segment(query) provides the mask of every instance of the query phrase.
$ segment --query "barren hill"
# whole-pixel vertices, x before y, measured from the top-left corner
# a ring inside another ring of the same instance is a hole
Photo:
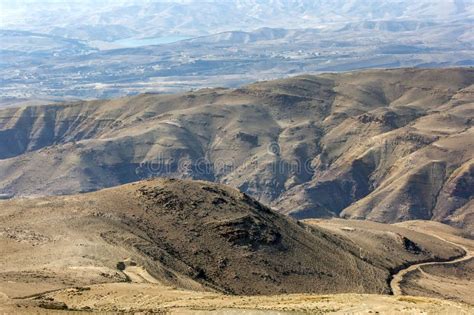
[[[151,283],[197,291],[213,291],[236,294],[319,293],[390,293],[389,280],[392,273],[408,264],[423,261],[449,260],[466,254],[460,248],[433,237],[399,227],[391,227],[374,223],[373,232],[366,231],[363,227],[341,227],[337,229],[303,224],[269,209],[239,191],[214,183],[161,179],[130,184],[97,192],[72,196],[0,201],[0,245],[2,249],[0,280],[0,291],[10,297],[21,297],[57,289],[106,283],[128,282]]]
[[[154,176],[202,179],[228,184],[283,212],[298,218],[337,216],[392,222],[414,219],[430,219],[451,223],[472,231],[473,222],[474,90],[474,70],[470,68],[428,70],[416,69],[378,70],[314,76],[309,75],[274,81],[257,83],[237,89],[207,89],[176,95],[147,94],[108,101],[81,102],[72,104],[4,109],[0,111],[0,194],[20,196],[66,194],[95,190]]]

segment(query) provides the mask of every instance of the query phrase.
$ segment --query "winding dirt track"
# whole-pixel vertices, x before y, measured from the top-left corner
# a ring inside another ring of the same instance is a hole
[[[390,283],[391,290],[395,296],[403,295],[403,292],[401,288],[401,283],[405,275],[410,272],[419,269],[423,273],[421,267],[425,266],[434,265],[443,265],[452,264],[465,261],[470,259],[474,257],[474,253],[467,248],[466,246],[450,241],[438,236],[430,234],[432,236],[436,237],[441,240],[463,249],[465,253],[462,257],[456,258],[449,261],[441,262],[429,262],[416,264],[412,265],[405,269],[400,270],[399,272],[394,275]]]

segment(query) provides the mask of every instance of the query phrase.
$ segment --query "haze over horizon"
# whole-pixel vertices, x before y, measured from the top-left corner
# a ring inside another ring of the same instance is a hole
[[[29,0],[11,1],[7,0],[0,3],[1,13],[0,27],[30,30],[46,30],[50,27],[71,27],[70,23],[81,25],[113,25],[126,23],[122,26],[130,27],[137,31],[153,26],[165,26],[154,18],[164,18],[166,24],[171,22],[166,14],[175,14],[175,20],[172,29],[181,33],[186,32],[197,35],[211,34],[219,31],[250,30],[261,27],[273,27],[292,28],[313,27],[334,22],[341,23],[353,21],[407,19],[437,21],[447,19],[472,19],[474,15],[474,2],[469,0],[437,0],[433,1],[423,0],[415,2],[407,0],[400,1],[388,0],[377,1],[345,0],[330,1],[326,0],[315,1],[305,0],[239,0],[231,1],[203,0],[161,1],[157,0],[81,1]]]

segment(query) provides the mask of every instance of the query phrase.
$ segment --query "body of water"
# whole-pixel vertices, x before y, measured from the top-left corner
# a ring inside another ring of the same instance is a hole
[[[113,42],[113,44],[120,46],[124,48],[131,48],[144,46],[157,45],[173,43],[179,41],[189,39],[192,37],[182,36],[166,36],[164,37],[151,38],[139,39],[130,38],[128,39],[124,39]]]

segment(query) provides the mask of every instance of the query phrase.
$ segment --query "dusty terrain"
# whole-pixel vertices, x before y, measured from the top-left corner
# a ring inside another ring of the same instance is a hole
[[[393,274],[410,265],[428,261],[452,261],[467,254],[453,239],[451,243],[418,231],[411,227],[349,220],[314,220],[299,222],[275,212],[242,193],[228,187],[207,182],[157,179],[81,195],[0,201],[0,245],[2,249],[0,281],[0,310],[30,312],[40,309],[61,309],[107,311],[176,311],[200,309],[207,311],[224,310],[230,314],[241,308],[254,310],[343,312],[363,310],[384,311],[395,307],[402,311],[432,311],[439,309],[468,313],[470,309],[460,294],[458,303],[420,298],[379,296],[391,293],[390,281]],[[454,239],[459,237],[459,230],[440,224],[434,227]],[[434,270],[433,274],[443,279],[447,272]],[[471,268],[463,271],[472,278]],[[458,288],[466,283],[459,280]],[[462,239],[469,246],[471,241]]]
[[[236,315],[240,314],[253,315],[340,314],[428,314],[472,314],[474,308],[468,305],[439,299],[405,296],[396,297],[390,296],[353,294],[323,295],[295,294],[271,296],[231,296],[214,293],[207,293],[181,290],[158,285],[142,284],[106,284],[92,286],[86,289],[69,289],[55,293],[47,294],[36,300],[11,300],[1,304],[0,298],[0,311],[12,311],[23,314],[74,314],[74,311],[85,311],[95,314],[123,314],[123,312],[134,314],[158,313],[175,314],[215,314]],[[67,307],[70,309],[66,311],[54,310]]]
[[[353,255],[351,243],[342,248],[340,239],[320,229],[310,229],[258,203],[249,197],[235,190],[210,183],[169,180],[157,180],[109,189],[95,193],[73,196],[6,201],[1,204],[2,210],[0,223],[3,230],[1,239],[4,255],[0,258],[3,268],[0,290],[12,296],[33,294],[43,285],[47,289],[71,286],[71,279],[78,278],[78,285],[124,281],[127,275],[120,271],[127,264],[124,259],[144,268],[160,282],[188,289],[217,291],[235,294],[265,294],[305,292],[358,292],[362,293],[389,292],[386,282],[388,272]],[[458,256],[461,252],[452,246],[441,250],[442,242],[433,241],[424,256],[430,257],[439,253],[444,257]],[[419,255],[411,255],[410,259],[419,260]],[[25,285],[34,291],[25,293]],[[31,287],[36,278],[40,284]],[[61,252],[61,260],[54,259]]]
[[[411,221],[398,224],[411,229],[420,231],[431,234],[463,249],[467,253],[463,257],[444,263],[423,263],[414,265],[404,270],[395,276],[397,290],[393,290],[394,294],[401,294],[431,297],[440,297],[456,301],[461,301],[474,306],[474,241],[462,237],[462,232],[440,224],[432,222]]]
[[[176,95],[159,95],[149,94],[107,101],[79,102],[62,105],[0,109],[0,194],[12,196],[34,196],[48,194],[68,194],[95,190],[154,176],[202,179],[228,184],[241,190],[280,211],[297,218],[336,217],[367,219],[384,222],[395,222],[414,219],[435,220],[463,228],[468,234],[473,232],[474,143],[473,138],[474,98],[473,94],[474,70],[470,68],[428,70],[418,69],[376,70],[315,76],[301,76],[288,79],[257,83],[237,89],[207,89]]]
[[[406,264],[402,267],[398,261],[396,267],[390,264],[391,270],[390,286],[392,293],[397,296],[406,295],[411,295],[443,298],[470,304],[474,304],[472,297],[474,293],[474,277],[473,260],[474,241],[463,237],[463,231],[436,222],[424,221],[409,221],[393,225],[389,225],[366,221],[334,220],[306,220],[305,223],[327,229],[361,246],[361,253],[366,261],[372,261],[376,262],[389,260],[384,252],[389,248],[390,240],[383,238],[391,233],[398,232],[400,228],[408,229],[422,233],[422,237],[429,235],[443,241],[445,245],[450,244],[462,250],[463,254],[445,261],[441,258],[429,259],[415,263]],[[416,252],[417,248],[412,244],[406,243],[407,247]],[[373,252],[364,252],[364,248],[371,248]],[[409,239],[419,242],[413,234]],[[405,255],[405,251],[399,251],[399,255]],[[403,235],[409,235],[406,230]],[[379,254],[373,257],[373,253]]]

